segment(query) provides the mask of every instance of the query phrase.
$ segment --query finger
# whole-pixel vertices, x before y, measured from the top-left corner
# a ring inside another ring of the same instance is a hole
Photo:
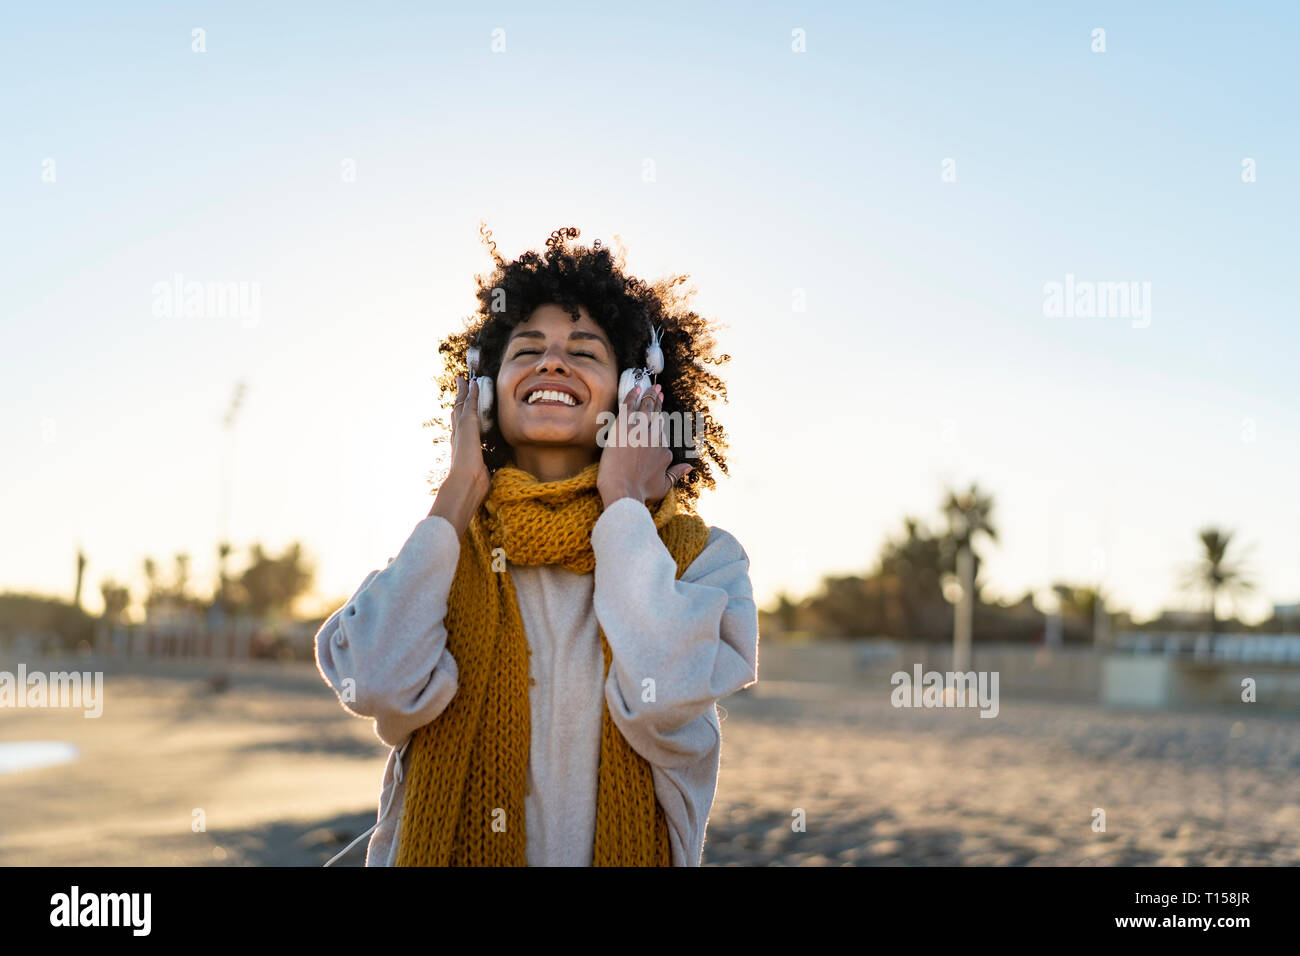
[[[453,422],[453,438],[457,431],[457,427],[460,423],[468,420],[466,417],[472,410],[476,412],[477,406],[477,383],[462,376],[459,383],[457,401],[454,407]]]
[[[647,446],[651,448],[665,448],[667,443],[663,436],[665,431],[660,407],[654,393],[650,390],[638,405],[638,414],[645,416],[647,439]],[[667,461],[664,464],[666,468]]]
[[[647,395],[649,402],[648,413],[650,417],[650,444],[654,447],[668,447],[666,422],[663,412],[663,397],[658,385],[652,386]]]
[[[662,501],[672,489],[676,487],[684,476],[691,466],[683,464],[666,469],[663,473],[664,475],[665,484],[663,492],[655,499],[656,503]]]
[[[462,404],[465,390],[463,376],[457,375],[455,379],[455,395],[450,413],[450,420],[452,440],[454,442],[457,431],[457,422],[462,408]]]
[[[654,398],[653,391],[646,389],[635,400],[629,419],[629,426],[638,420],[631,415],[645,415],[647,428],[647,444],[651,447],[655,446]]]
[[[630,430],[635,424],[635,416],[641,407],[644,396],[644,392],[635,387],[628,391],[620,408],[619,415],[623,422],[625,427]]]
[[[652,447],[661,448],[666,448],[668,444],[666,437],[666,430],[661,409],[656,402],[649,412],[650,420],[649,426],[650,430],[650,443]]]
[[[465,404],[462,410],[462,415],[466,416],[466,420],[472,424],[474,428],[478,428],[478,413],[479,385],[477,379],[473,379],[469,384],[465,400]]]
[[[636,410],[639,406],[640,402],[643,397],[643,391],[638,387],[633,387],[626,395],[623,403],[628,412]]]

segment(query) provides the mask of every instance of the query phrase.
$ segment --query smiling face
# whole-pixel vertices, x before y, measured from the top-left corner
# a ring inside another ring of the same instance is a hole
[[[553,473],[559,468],[569,469],[569,474],[596,460],[600,450],[595,440],[600,426],[597,416],[603,411],[616,412],[618,374],[617,360],[610,339],[582,306],[577,321],[560,305],[545,304],[533,311],[528,320],[516,327],[506,345],[495,384],[501,434],[514,451],[517,465],[534,474]]]

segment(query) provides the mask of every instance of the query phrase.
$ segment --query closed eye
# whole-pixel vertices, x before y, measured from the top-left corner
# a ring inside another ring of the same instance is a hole
[[[540,350],[521,350],[515,354],[516,358],[526,354],[540,354]],[[587,352],[576,352],[575,355],[589,357],[594,359],[596,357],[593,353]]]

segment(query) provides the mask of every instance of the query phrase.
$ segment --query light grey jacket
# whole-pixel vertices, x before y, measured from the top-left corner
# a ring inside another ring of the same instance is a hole
[[[659,537],[648,507],[628,496],[607,506],[592,529],[595,572],[579,575],[558,566],[509,565],[531,654],[529,792],[524,801],[528,865],[590,865],[593,853],[597,772],[603,703],[631,746],[650,763],[657,796],[670,827],[673,866],[699,866],[719,770],[721,733],[716,701],[757,681],[758,626],[746,552],[731,534],[712,526],[705,548],[678,581],[675,561]],[[377,737],[392,748],[383,774],[378,817],[367,849],[366,866],[392,866],[396,859],[411,734],[443,712],[457,690],[457,664],[448,650],[444,618],[461,545],[453,525],[438,515],[420,521],[398,554],[383,571],[371,571],[353,597],[324,623],[315,639],[317,667],[349,713],[373,719]],[[596,625],[602,626],[614,656],[607,681]]]

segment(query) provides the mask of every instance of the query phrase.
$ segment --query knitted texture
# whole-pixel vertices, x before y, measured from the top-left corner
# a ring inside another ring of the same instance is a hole
[[[595,570],[591,532],[604,507],[597,489],[598,461],[571,478],[545,483],[513,465],[497,469],[488,496],[467,527],[444,618],[448,648],[458,667],[458,690],[439,717],[413,733],[396,866],[526,866],[525,796],[531,735],[529,693],[529,649],[506,560],[517,565],[558,565],[580,574]],[[593,857],[594,866],[671,866],[671,851],[666,818],[655,794],[650,764],[631,747],[603,705]],[[676,562],[678,579],[703,550],[710,530],[699,516],[679,511],[674,489],[651,512],[660,538]],[[598,624],[606,681],[613,656],[605,635]]]

